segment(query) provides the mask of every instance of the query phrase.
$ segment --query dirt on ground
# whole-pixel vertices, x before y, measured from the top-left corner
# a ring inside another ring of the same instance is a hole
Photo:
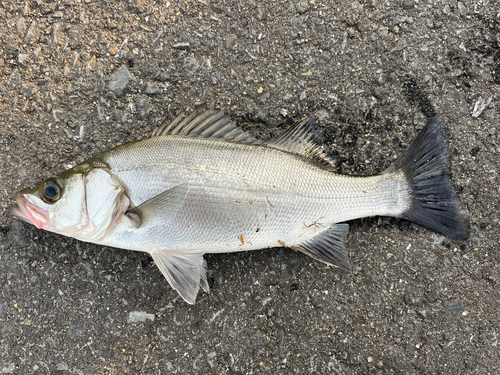
[[[496,374],[500,372],[499,172],[500,150],[500,8],[497,0],[289,1],[236,0],[146,1],[41,0],[0,2],[0,373],[9,374],[261,374]],[[336,160],[339,173],[367,175],[379,172],[390,165],[434,114],[442,114],[446,124],[454,185],[471,221],[471,237],[464,242],[454,241],[403,220],[378,217],[351,222],[347,247],[353,271],[328,267],[288,248],[206,256],[212,293],[200,293],[196,305],[188,305],[173,291],[147,254],[98,246],[39,230],[7,214],[15,192],[119,144],[149,136],[157,126],[201,105],[222,109],[259,138],[267,140],[307,114],[317,120],[326,147]]]

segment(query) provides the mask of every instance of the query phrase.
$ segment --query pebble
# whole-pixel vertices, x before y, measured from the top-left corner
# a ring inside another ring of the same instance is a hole
[[[7,363],[9,364],[4,364],[1,369],[3,374],[15,373],[16,367],[14,363]]]
[[[463,308],[464,307],[462,302],[458,300],[448,304],[445,309],[445,315],[449,317],[456,317],[456,316]]]
[[[150,95],[156,94],[159,90],[159,88],[157,84],[153,82],[148,82],[146,85],[146,93]]]
[[[110,55],[114,56],[117,52],[118,51],[118,47],[114,46],[110,46],[108,49],[108,53],[110,53]]]
[[[226,48],[231,49],[233,49],[237,44],[237,39],[236,35],[232,34],[229,34],[226,38],[225,42],[226,46]]]
[[[71,324],[67,331],[68,335],[71,339],[73,339],[83,334],[86,327],[85,328],[85,324],[77,323],[73,324]]]
[[[33,44],[38,41],[39,37],[39,30],[38,25],[36,21],[33,21],[29,27],[24,40],[25,40],[26,44],[30,45]]]
[[[187,75],[190,76],[194,74],[195,72],[199,70],[199,64],[197,60],[194,56],[189,56],[184,59],[184,65],[187,70]]]
[[[68,365],[66,363],[62,362],[61,362],[59,363],[58,363],[56,367],[58,371],[68,371],[69,369]]]
[[[388,35],[388,31],[389,31],[388,27],[382,26],[380,27],[379,27],[378,31],[378,35],[382,37],[387,37]]]
[[[18,62],[19,64],[23,64],[26,60],[28,56],[28,54],[20,53],[18,56]]]
[[[16,26],[19,34],[24,34],[25,28],[26,27],[25,25],[24,18],[22,17],[18,17],[16,20]]]
[[[326,126],[330,124],[330,115],[328,111],[326,110],[320,110],[316,112],[315,117],[316,120],[318,124],[322,126]]]
[[[115,95],[120,96],[125,88],[127,84],[130,80],[134,79],[133,77],[124,64],[122,64],[118,70],[111,75],[111,82],[108,87]]]
[[[309,9],[309,4],[307,0],[301,0],[296,4],[297,12],[300,14],[302,14],[308,11]]]
[[[185,49],[189,47],[190,45],[190,43],[186,42],[180,42],[182,43],[177,43],[172,46],[173,48],[180,49]]]
[[[30,96],[34,94],[37,90],[37,87],[32,83],[23,83],[21,86],[21,94],[23,94],[25,96]]]
[[[143,311],[134,311],[129,313],[129,316],[127,322],[130,323],[144,322],[149,319],[149,320],[154,321],[154,314],[149,314]]]
[[[476,102],[472,113],[472,117],[478,118],[481,114],[488,106],[492,101],[492,96],[490,96],[486,99],[483,99],[483,97],[480,97]]]

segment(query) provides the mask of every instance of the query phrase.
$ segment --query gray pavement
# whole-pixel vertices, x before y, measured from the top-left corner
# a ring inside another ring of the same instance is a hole
[[[500,8],[495,0],[302,1],[107,1],[4,1],[0,6],[0,373],[8,374],[317,374],[496,374],[500,372],[499,167]],[[197,305],[189,306],[168,285],[148,255],[89,244],[42,231],[11,217],[7,211],[16,191],[116,145],[150,135],[155,127],[185,109],[190,110],[201,104],[225,110],[256,136],[266,139],[308,113],[317,120],[327,148],[337,158],[339,174],[374,174],[391,164],[433,114],[441,112],[446,122],[455,187],[472,222],[471,238],[461,244],[408,222],[384,217],[352,221],[348,245],[352,273],[329,267],[291,250],[278,249],[206,256],[212,293],[199,295]]]

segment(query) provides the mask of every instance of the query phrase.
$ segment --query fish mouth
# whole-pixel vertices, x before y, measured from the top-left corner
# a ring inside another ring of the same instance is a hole
[[[49,215],[48,211],[34,205],[27,200],[22,192],[16,194],[16,204],[9,207],[9,212],[13,215],[22,220],[35,226],[40,229],[47,225],[49,221]]]

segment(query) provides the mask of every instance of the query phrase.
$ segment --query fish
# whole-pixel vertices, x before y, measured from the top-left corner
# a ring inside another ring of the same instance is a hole
[[[364,217],[385,216],[400,218],[414,222],[432,231],[457,240],[469,238],[470,222],[453,187],[443,118],[439,115],[431,118],[409,146],[388,168],[375,175],[365,176],[337,174],[336,162],[323,148],[321,135],[312,118],[308,116],[290,126],[282,135],[263,141],[244,131],[222,111],[200,107],[188,115],[182,113],[154,131],[152,136],[120,145],[43,181],[35,187],[22,190],[15,195],[15,204],[10,207],[11,214],[41,229],[101,245],[149,253],[171,286],[188,304],[194,304],[201,288],[208,293],[206,253],[225,253],[279,247],[297,250],[323,263],[349,270],[350,264],[345,245],[350,221]]]

